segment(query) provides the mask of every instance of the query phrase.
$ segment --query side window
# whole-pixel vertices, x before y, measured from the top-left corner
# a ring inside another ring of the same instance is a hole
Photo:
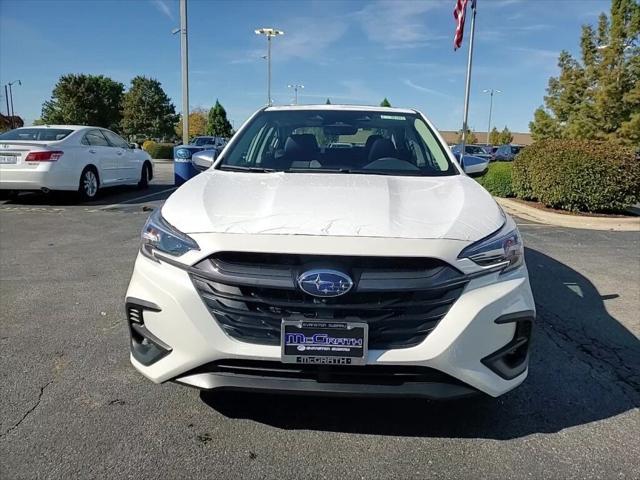
[[[112,146],[117,147],[124,148],[128,148],[128,144],[123,138],[116,134],[110,131],[106,130],[102,130],[101,132],[105,135],[108,141]]]
[[[83,144],[87,144],[93,146],[110,146],[106,139],[99,130],[90,130],[85,136],[83,140]]]

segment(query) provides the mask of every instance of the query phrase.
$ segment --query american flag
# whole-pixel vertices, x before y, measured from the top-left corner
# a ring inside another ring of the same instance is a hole
[[[456,5],[453,14],[454,18],[457,22],[454,39],[454,51],[461,47],[463,38],[466,8],[467,6],[468,0],[456,0]],[[476,8],[476,0],[471,0],[471,7],[474,11]]]

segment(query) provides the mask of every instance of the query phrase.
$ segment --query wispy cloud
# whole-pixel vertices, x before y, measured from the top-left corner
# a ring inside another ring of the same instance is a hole
[[[436,90],[420,85],[416,84],[409,79],[406,79],[402,81],[406,85],[418,91],[445,98],[454,98],[453,96],[443,92]]]
[[[158,11],[165,15],[165,16],[171,20],[175,19],[174,15],[166,0],[152,0],[152,3]]]
[[[433,34],[428,27],[429,22],[425,18],[425,13],[443,4],[435,2],[404,1],[400,0],[379,0],[366,6],[354,15],[370,40],[379,43],[383,43],[385,49],[413,48],[426,45],[430,41],[441,37]]]

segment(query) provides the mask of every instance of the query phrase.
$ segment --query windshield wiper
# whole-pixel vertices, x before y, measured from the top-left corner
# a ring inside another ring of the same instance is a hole
[[[263,173],[274,172],[274,169],[259,167],[238,166],[232,165],[222,165],[217,169],[222,170],[228,171],[249,172],[256,172]]]
[[[283,171],[286,173],[329,173],[352,174],[378,175],[397,176],[426,176],[417,170],[386,170],[364,169],[336,168],[291,168]]]
[[[282,171],[286,173],[352,173],[354,170],[343,168],[290,168]]]

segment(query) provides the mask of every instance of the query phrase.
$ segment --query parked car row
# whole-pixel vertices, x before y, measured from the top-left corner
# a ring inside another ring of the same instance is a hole
[[[511,144],[507,144],[499,146],[494,146],[483,144],[473,144],[469,145],[465,145],[465,156],[470,155],[476,157],[487,159],[490,161],[513,161],[515,157],[524,147],[521,145]],[[452,151],[458,159],[462,147],[461,144],[451,146]]]
[[[137,185],[145,189],[153,176],[153,162],[148,153],[131,145],[124,139],[112,131],[99,127],[64,125],[48,125],[19,128],[0,134],[0,192],[28,190],[26,191],[77,191],[83,200],[90,200],[95,198],[102,187],[121,185]]]

